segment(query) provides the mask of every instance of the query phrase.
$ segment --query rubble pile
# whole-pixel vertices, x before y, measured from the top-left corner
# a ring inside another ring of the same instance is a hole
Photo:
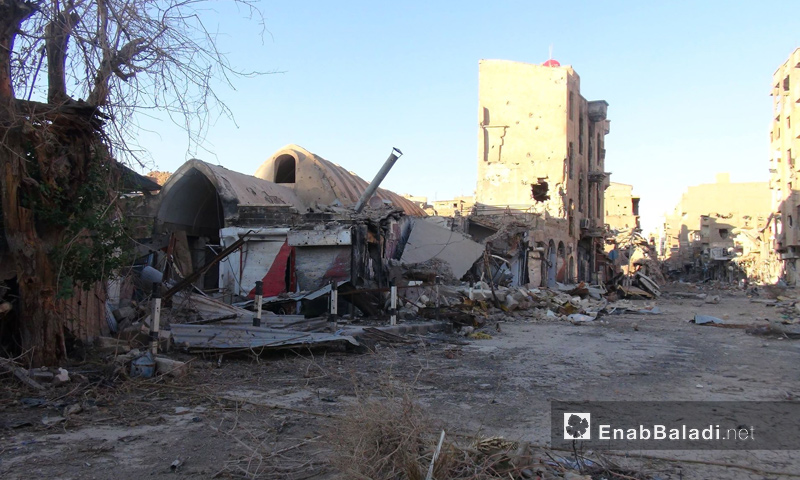
[[[466,335],[474,334],[472,328],[479,328],[488,322],[528,320],[563,320],[578,324],[592,321],[604,315],[631,312],[650,314],[660,314],[660,310],[652,304],[642,306],[625,299],[617,300],[617,293],[606,291],[603,286],[571,285],[557,284],[555,289],[496,286],[481,282],[471,285],[423,286],[406,289],[400,310],[401,318],[412,319],[419,317],[436,318],[450,321]],[[644,298],[653,298],[652,293]],[[631,292],[630,297],[637,298]]]

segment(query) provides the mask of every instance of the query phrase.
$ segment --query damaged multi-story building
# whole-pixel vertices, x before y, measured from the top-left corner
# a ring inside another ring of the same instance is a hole
[[[474,208],[469,223],[469,232],[476,238],[487,238],[512,222],[519,241],[511,242],[513,248],[509,260],[511,273],[520,284],[552,285],[556,282],[587,281],[602,282],[604,274],[604,191],[608,187],[610,174],[605,171],[605,136],[609,133],[610,123],[607,117],[608,104],[605,100],[587,101],[580,93],[580,78],[571,66],[562,66],[552,59],[541,65],[502,60],[481,60],[479,64],[478,177]]]
[[[772,244],[764,246],[774,252],[773,258],[777,256],[778,271],[776,276],[782,276],[789,283],[793,285],[797,283],[800,269],[800,200],[797,171],[800,167],[795,160],[800,150],[800,110],[797,106],[800,101],[800,48],[794,50],[785,63],[780,66],[773,74],[771,93],[773,104],[773,115],[770,128],[770,178],[769,185],[772,195],[772,216],[768,231]]]
[[[666,216],[664,227],[664,262],[668,269],[674,272],[682,271],[686,273],[695,272],[706,278],[728,279],[730,275],[729,262],[744,253],[741,243],[736,241],[739,234],[752,235],[765,227],[770,217],[770,192],[767,182],[730,182],[729,174],[721,173],[716,175],[716,182],[689,187],[671,214]]]
[[[633,185],[611,182],[605,192],[604,198],[605,212],[605,222],[611,231],[641,230],[639,211],[640,197],[633,195]]]

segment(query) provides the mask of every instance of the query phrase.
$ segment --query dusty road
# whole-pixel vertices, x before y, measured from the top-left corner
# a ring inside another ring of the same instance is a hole
[[[763,318],[780,319],[777,308],[751,302],[741,291],[721,291],[718,305],[666,296],[657,301],[662,315],[627,314],[607,316],[588,324],[576,325],[560,320],[535,321],[530,318],[487,325],[491,339],[470,341],[460,346],[444,343],[379,345],[376,354],[357,354],[341,352],[285,353],[254,359],[194,359],[191,375],[177,380],[137,381],[64,386],[49,396],[45,405],[30,405],[37,400],[22,400],[31,393],[3,383],[0,440],[0,477],[10,479],[35,478],[101,479],[167,475],[193,478],[337,478],[329,462],[334,417],[345,415],[359,397],[378,398],[404,391],[416,398],[436,421],[454,435],[486,435],[545,444],[549,441],[550,400],[759,400],[782,401],[800,398],[800,341],[751,335],[739,328],[718,328],[687,323],[695,313],[712,314],[734,324],[764,324]],[[778,473],[800,474],[800,455],[796,452],[688,452],[635,452],[613,460],[659,479],[736,479],[799,478]],[[42,418],[63,416],[64,407],[73,404],[81,404],[81,411],[51,425],[43,425]],[[99,366],[82,365],[89,379],[98,378]],[[739,465],[750,469],[700,464],[695,460]],[[653,460],[654,455],[678,461]]]

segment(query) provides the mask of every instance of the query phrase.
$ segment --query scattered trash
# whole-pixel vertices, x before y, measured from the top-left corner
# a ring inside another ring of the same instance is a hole
[[[725,322],[721,319],[713,316],[696,314],[693,320],[690,321],[690,323],[694,323],[698,325],[702,325],[711,323],[712,324],[724,324]]]
[[[153,377],[155,373],[156,363],[151,351],[148,351],[131,360],[130,375],[132,377],[138,377],[149,378]]]
[[[66,421],[66,418],[62,416],[46,416],[42,418],[42,423],[46,426],[50,426]]]
[[[175,471],[176,471],[183,465],[184,461],[184,460],[179,459],[175,459],[171,464],[170,466],[170,470]]]
[[[468,338],[476,340],[484,340],[490,339],[494,338],[490,335],[486,333],[482,332],[474,332],[470,334],[469,333]]]
[[[572,314],[567,317],[572,323],[576,324],[590,322],[594,320],[595,320],[595,318],[589,315],[579,314]]]
[[[648,314],[657,315],[662,313],[662,311],[656,306],[652,306],[654,307],[636,310],[636,313],[643,314]]]

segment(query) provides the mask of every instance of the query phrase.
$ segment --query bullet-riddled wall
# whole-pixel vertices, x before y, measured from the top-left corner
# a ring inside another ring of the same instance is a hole
[[[566,207],[560,192],[565,192],[567,179],[566,164],[568,143],[567,139],[568,121],[567,113],[568,94],[570,90],[579,90],[580,79],[571,68],[552,68],[504,60],[482,60],[479,64],[479,100],[478,177],[476,201],[486,205],[509,206],[525,209],[534,204],[531,185],[538,183],[540,179],[547,182],[547,189],[541,196],[550,196],[545,202],[548,211],[552,216],[565,217]]]
[[[593,245],[602,243],[604,220],[603,193],[609,181],[605,168],[604,136],[609,132],[606,101],[587,101],[580,93],[580,76],[569,66],[563,66],[552,60],[539,65],[503,60],[481,60],[479,64],[478,151],[478,175],[475,211],[477,215],[525,212],[542,216],[545,225],[531,237],[536,246],[546,250],[547,264],[557,263],[555,272],[540,272],[552,284],[554,276],[560,281],[590,279],[598,269]]]

